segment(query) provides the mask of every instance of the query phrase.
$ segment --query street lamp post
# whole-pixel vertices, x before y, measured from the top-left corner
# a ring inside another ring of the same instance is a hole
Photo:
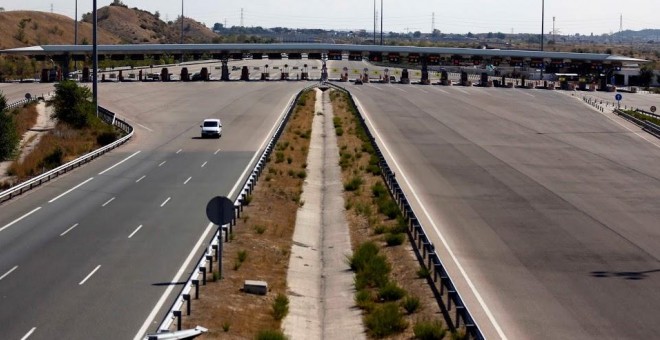
[[[541,42],[541,51],[544,51],[544,4],[544,0],[542,0],[542,15]],[[540,80],[543,80],[543,72],[545,64],[545,61],[543,57],[540,70]]]
[[[98,57],[97,34],[97,0],[93,0],[93,13],[92,17],[93,25],[93,38],[92,36],[93,44],[93,100],[95,108],[95,112],[98,117]]]
[[[182,0],[181,5],[181,39],[180,43],[183,44],[184,42],[184,0]]]
[[[383,45],[383,0],[381,0],[381,10],[380,12],[381,16],[380,39],[380,45]]]
[[[76,0],[75,3],[75,13],[74,22],[75,20],[74,29],[74,45],[77,45],[78,31],[78,14],[77,16],[78,10],[78,0]],[[77,71],[77,61],[74,60],[74,71]]]

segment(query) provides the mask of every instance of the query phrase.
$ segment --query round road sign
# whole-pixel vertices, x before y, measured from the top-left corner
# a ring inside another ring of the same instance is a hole
[[[616,94],[615,99],[618,101],[622,100],[622,98],[623,98],[621,94]]]
[[[650,110],[651,110],[652,113],[655,113],[656,111],[656,106],[651,106]]]

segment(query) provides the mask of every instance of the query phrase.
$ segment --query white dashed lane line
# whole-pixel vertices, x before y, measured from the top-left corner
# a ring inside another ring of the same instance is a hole
[[[33,334],[36,329],[36,327],[33,327],[32,329],[21,338],[21,340],[26,340]]]
[[[1,276],[0,277],[0,281],[1,281],[8,276],[14,271],[18,268],[18,265],[15,266],[7,272]]]
[[[141,225],[137,227],[128,237],[129,239],[133,237],[143,226],[144,225]]]
[[[65,235],[75,228],[80,224],[77,223],[75,224],[68,229],[62,233],[61,232],[60,236],[64,236]]]
[[[208,162],[204,162],[201,166],[202,168],[206,166],[204,165],[207,165]]]
[[[189,177],[188,179],[183,182],[184,185],[188,183],[191,179],[193,177]]]
[[[79,284],[80,285],[82,285],[88,280],[100,269],[101,265],[98,265],[95,269],[84,278]]]
[[[166,161],[164,161],[160,163],[159,166],[160,167],[166,163]]]
[[[178,154],[183,151],[182,150],[182,149],[180,149],[175,153]]]
[[[141,124],[137,123],[137,125],[151,132],[153,132],[153,130]]]
[[[170,201],[171,197],[169,197],[159,206],[162,207],[163,207]]]
[[[75,190],[85,184],[94,179],[92,176],[91,178],[90,178],[74,187],[65,192],[54,198],[49,201],[48,202],[48,203],[52,203],[59,199],[60,198]]]
[[[215,151],[214,155],[216,155],[222,150],[220,149],[219,149]]]
[[[15,224],[19,222],[25,218],[31,215],[37,211],[41,209],[41,207],[38,207],[18,218],[6,225],[1,228],[0,227],[0,232],[1,232]]]
[[[110,199],[101,206],[104,207],[108,205],[110,203],[115,200],[116,197],[113,197]]]
[[[139,179],[135,181],[135,183],[139,183],[142,179],[146,178],[146,175],[143,175],[143,176],[139,178]]]

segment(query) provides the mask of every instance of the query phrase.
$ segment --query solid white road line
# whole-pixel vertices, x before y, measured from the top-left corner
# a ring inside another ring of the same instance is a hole
[[[142,179],[146,178],[146,175],[144,175],[137,180],[136,181],[135,183],[139,183]]]
[[[137,227],[137,229],[132,232],[128,237],[129,239],[133,237],[131,236],[135,236],[133,235],[135,234],[144,226],[142,225],[141,225]]]
[[[137,125],[151,132],[153,132],[153,130],[141,124],[137,123]]]
[[[175,283],[179,282],[185,271],[193,259],[211,231],[214,227],[214,223],[209,223],[206,228],[206,229],[180,268],[171,281],[171,283],[161,297],[135,336],[133,340],[141,340],[147,331],[156,315],[160,310],[175,287]]]
[[[1,228],[0,227],[0,232],[10,227],[16,223],[20,221],[29,216],[35,212],[41,209],[41,207],[38,207],[18,218],[6,225]]]
[[[103,204],[102,207],[104,207],[110,203],[114,200],[115,200],[115,197],[112,197],[112,198]]]
[[[101,265],[98,265],[95,269],[82,280],[79,284],[79,285],[83,285],[93,274],[99,269],[100,269]]]
[[[180,149],[175,153],[178,154],[183,151],[182,150],[182,149]]]
[[[33,327],[32,329],[21,338],[21,340],[25,340],[29,338],[33,333],[36,329],[36,327]]]
[[[7,272],[1,276],[0,277],[0,281],[2,280],[9,275],[18,268],[18,265],[17,265],[11,269]]]
[[[222,150],[220,149],[219,149],[215,151],[214,155],[216,155]]]
[[[205,165],[209,162],[204,162],[201,166],[202,168],[206,166]]]
[[[48,202],[48,203],[52,203],[71,192],[85,184],[94,179],[92,177],[74,187],[65,192],[54,198],[49,201]]]
[[[158,165],[160,167],[166,163],[166,161],[164,161],[162,162]]]
[[[131,158],[135,156],[141,152],[142,151],[138,151],[133,154],[129,156],[123,160],[110,167],[103,171],[98,174],[101,175],[102,175],[119,165],[125,162]]]
[[[75,224],[68,229],[62,233],[61,232],[60,236],[64,236],[65,235],[69,232],[75,228],[80,224],[77,223]]]
[[[191,179],[193,177],[189,177],[186,181],[184,181],[183,185],[184,183],[184,185],[188,183]]]
[[[164,206],[170,201],[171,197],[169,197],[159,206],[162,207]]]
[[[378,131],[374,126],[369,117],[366,110],[364,109],[359,101],[355,99],[356,103],[360,110],[365,115],[366,121],[371,128],[377,139],[381,141],[383,147],[392,160],[395,167],[399,170],[400,176],[405,181],[416,201],[420,203],[420,206],[424,214],[427,218],[436,234],[440,239],[455,264],[466,281],[471,290],[487,316],[493,325],[500,338],[506,340],[507,338],[497,321],[473,283],[451,248],[433,220],[414,189],[405,175],[401,170],[401,168],[398,163],[381,137]]]

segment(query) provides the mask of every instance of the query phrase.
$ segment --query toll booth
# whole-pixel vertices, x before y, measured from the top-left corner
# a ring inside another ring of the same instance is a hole
[[[190,75],[188,70],[187,67],[183,67],[181,70],[181,75],[180,73],[181,81],[185,82],[190,81]]]
[[[82,71],[82,79],[81,81],[85,83],[90,82],[90,71],[88,67],[84,67]]]
[[[401,79],[401,83],[404,84],[410,84],[409,73],[410,72],[406,69],[403,69],[402,72]]]
[[[249,70],[247,66],[243,66],[241,72],[241,78],[239,78],[243,81],[249,81]]]
[[[161,71],[161,76],[160,74],[161,81],[165,82],[170,80],[168,68],[162,68]]]
[[[444,71],[441,71],[441,84],[446,86],[451,85],[451,82],[449,80],[448,73],[446,70],[442,70]]]
[[[119,70],[118,75],[118,80],[119,82],[123,82],[124,81],[123,72],[122,70]]]
[[[480,81],[480,85],[483,87],[492,87],[493,85],[493,83],[489,81],[489,78],[488,73],[484,72],[481,73]]]
[[[469,86],[473,85],[471,83],[468,79],[468,75],[465,71],[461,71],[460,80],[461,85],[464,86]]]
[[[227,60],[222,60],[221,73],[221,80],[225,81],[229,81],[230,80],[229,75],[229,71],[228,64]],[[270,60],[270,56],[269,54],[269,58]]]
[[[204,67],[200,70],[200,76],[203,82],[204,81],[209,81],[209,79],[210,75],[208,71],[208,68]]]

